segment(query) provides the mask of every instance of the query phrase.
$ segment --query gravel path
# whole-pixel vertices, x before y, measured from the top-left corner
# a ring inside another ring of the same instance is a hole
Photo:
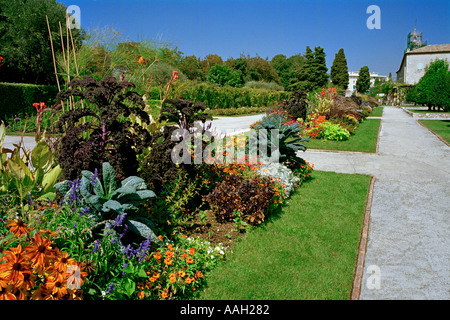
[[[361,287],[360,299],[441,299],[450,300],[450,239],[449,235],[450,219],[450,183],[450,148],[401,109],[394,107],[384,107],[380,135],[378,154],[354,153],[320,152],[309,150],[299,155],[307,161],[314,164],[317,170],[356,174],[367,174],[377,177],[374,187],[364,271]]]

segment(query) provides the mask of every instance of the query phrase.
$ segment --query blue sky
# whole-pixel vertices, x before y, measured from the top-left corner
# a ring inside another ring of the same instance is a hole
[[[325,51],[328,68],[330,68],[335,55],[340,48],[344,48],[350,71],[357,71],[366,64],[371,71],[386,75],[391,71],[394,78],[402,58],[408,32],[413,31],[415,24],[429,45],[450,43],[450,1],[446,0],[415,1],[375,0],[320,0],[316,1],[286,0],[113,0],[58,0],[67,6],[76,5],[80,7],[82,27],[87,30],[108,27],[122,32],[132,40],[151,39],[168,43],[176,47],[186,55],[194,55],[202,57],[208,54],[218,54],[225,60],[229,57],[237,58],[242,53],[270,59],[277,54],[292,55],[305,52],[306,46],[322,46]],[[381,11],[381,29],[369,30],[365,24],[370,15],[366,11],[370,5],[377,5]]]

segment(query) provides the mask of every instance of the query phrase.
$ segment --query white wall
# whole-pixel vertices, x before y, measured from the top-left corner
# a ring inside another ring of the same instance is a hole
[[[447,59],[450,63],[450,53],[436,53],[434,54],[411,54],[406,56],[406,68],[404,71],[404,77],[403,81],[407,84],[414,84],[418,83],[421,78],[425,73],[425,67],[437,59]]]

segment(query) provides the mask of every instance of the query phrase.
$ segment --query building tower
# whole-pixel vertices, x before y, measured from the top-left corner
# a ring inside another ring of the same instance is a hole
[[[427,44],[426,40],[424,43],[422,40],[422,33],[418,34],[415,26],[414,31],[414,33],[408,33],[407,40],[407,47],[405,51],[406,52],[408,52],[415,49],[423,47],[427,45]]]

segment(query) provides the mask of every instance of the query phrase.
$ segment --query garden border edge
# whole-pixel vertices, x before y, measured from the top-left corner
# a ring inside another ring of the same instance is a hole
[[[366,201],[366,205],[365,209],[360,241],[358,249],[357,261],[354,273],[354,276],[350,298],[352,300],[359,300],[361,290],[365,259],[367,247],[370,218],[373,196],[373,190],[376,179],[373,175],[370,182],[368,193]]]

